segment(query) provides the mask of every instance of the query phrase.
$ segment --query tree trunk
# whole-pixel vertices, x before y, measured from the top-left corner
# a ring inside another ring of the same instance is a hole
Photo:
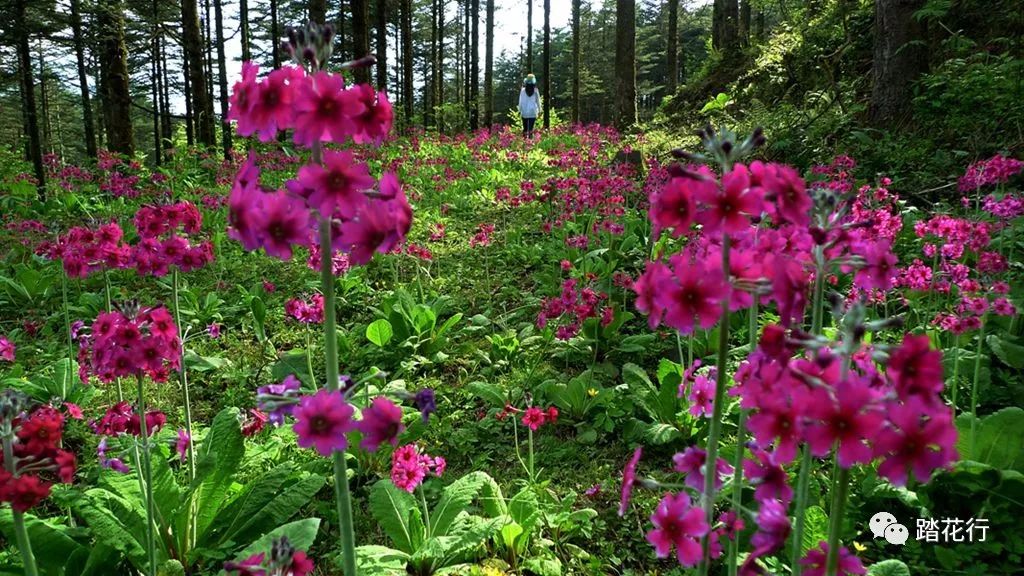
[[[429,98],[424,97],[424,123],[425,127],[434,122],[434,110],[437,103],[439,67],[438,64],[438,18],[439,4],[440,0],[431,0],[431,29],[429,75],[429,83],[425,77],[425,97],[427,93],[426,88],[429,85]]]
[[[378,90],[385,91],[387,86],[387,32],[388,4],[387,0],[377,0],[376,5],[376,47],[377,65],[376,69],[377,83]]]
[[[616,112],[615,125],[621,132],[637,122],[636,82],[635,53],[635,2],[631,0],[616,0],[616,42],[615,55],[616,89]]]
[[[353,47],[354,59],[362,58],[370,54],[370,35],[368,7],[368,0],[351,0]],[[353,76],[356,83],[370,83],[370,72],[367,66],[353,69]]]
[[[243,62],[252,60],[250,41],[249,19],[248,12],[248,0],[239,0],[240,39],[241,45],[241,57]]]
[[[759,8],[757,12],[756,21],[756,26],[755,35],[758,40],[763,40],[765,36],[765,13],[763,9]]]
[[[212,107],[207,86],[207,78],[204,70],[203,53],[203,41],[199,23],[197,0],[182,0],[183,35],[184,49],[189,71],[188,75],[192,96],[192,113],[195,119],[195,140],[200,145],[209,147],[215,145],[215,137]]]
[[[550,67],[551,61],[550,46],[550,0],[544,0],[543,8],[544,12],[543,37],[543,47],[544,53],[542,65],[542,79],[543,117],[542,121],[544,129],[550,129],[550,108],[552,104],[552,96],[550,88],[550,76],[551,72]]]
[[[725,0],[725,15],[723,33],[723,50],[729,53],[735,52],[739,45],[739,9],[738,0]]]
[[[307,2],[308,8],[308,17],[310,21],[316,24],[322,24],[326,23],[326,0],[310,0]]]
[[[190,148],[195,145],[195,119],[192,108],[192,94],[191,77],[188,62],[184,61],[182,66],[184,93],[186,132],[186,138],[187,144]],[[187,60],[185,47],[181,49],[183,53],[182,58]]]
[[[153,161],[156,166],[160,166],[163,159],[161,143],[161,96],[159,82],[160,73],[159,69],[160,63],[159,44],[161,36],[160,32],[159,9],[158,0],[153,0],[151,4],[152,15],[150,46],[151,61],[150,80],[152,107],[151,115],[153,138]]]
[[[27,22],[27,0],[18,0],[15,4],[15,18],[16,24],[13,28],[16,36],[22,94],[22,103],[25,128],[27,135],[27,157],[32,161],[40,200],[45,199],[45,174],[43,162],[34,92],[34,82],[32,70],[32,63],[29,40],[29,26]]]
[[[494,54],[494,22],[495,0],[486,0],[485,47],[484,97],[484,124],[489,128],[493,125],[494,119],[494,80],[493,76]]]
[[[270,10],[271,42],[272,63],[275,70],[281,68],[281,59],[280,50],[281,36],[278,15],[278,0],[269,0],[269,6]],[[195,0],[183,0],[183,2],[190,2],[194,4]]]
[[[88,80],[86,68],[80,8],[80,0],[71,0],[70,4],[71,14],[71,23],[81,96],[81,101],[86,152],[89,157],[96,158],[97,154],[97,145],[95,136],[91,101],[88,85]]]
[[[439,0],[438,4],[437,43],[437,95],[436,106],[443,106],[444,102],[444,53],[445,31],[445,16],[446,0]],[[443,133],[445,128],[443,114],[441,114],[437,122],[439,131]]]
[[[666,89],[667,95],[671,96],[675,94],[679,77],[678,52],[678,18],[679,0],[668,0],[668,26],[667,49],[667,76]]]
[[[214,0],[217,44],[218,66],[218,74],[221,112],[220,123],[222,127],[222,142],[225,159],[230,159],[233,147],[232,136],[232,126],[227,120],[229,109],[229,98],[227,74],[226,68],[225,39],[223,25],[223,12],[220,0]]]
[[[738,27],[740,44],[743,46],[749,46],[750,41],[751,21],[752,11],[751,0],[742,0],[740,7],[739,22]]]
[[[572,74],[571,117],[572,122],[575,124],[580,122],[580,101],[581,63],[581,0],[572,0],[572,64],[573,70]]]
[[[921,26],[912,16],[924,4],[923,0],[877,0],[875,6],[873,73],[873,85],[869,111],[870,121],[876,126],[894,127],[906,120],[910,112],[913,81],[926,69],[927,59],[926,47],[910,43],[923,37]]]
[[[726,0],[713,0],[712,15],[712,48],[715,50],[721,50],[723,46],[723,42],[725,21],[725,4]]]
[[[134,140],[131,113],[132,103],[129,86],[129,77],[125,44],[122,7],[120,0],[114,0],[97,7],[98,13],[98,26],[101,36],[101,65],[103,81],[107,144],[109,150],[130,156],[134,154]]]
[[[414,111],[414,62],[412,40],[412,0],[402,0],[402,22],[401,20],[403,89],[404,91],[403,104],[405,112],[407,126],[411,124]]]
[[[54,152],[53,145],[49,96],[47,88],[46,70],[44,64],[44,57],[41,38],[37,43],[39,68],[39,79],[41,112],[42,118],[42,137],[41,146],[44,154],[50,154]]]
[[[462,0],[462,9],[460,13],[462,33],[457,36],[457,54],[459,54],[459,65],[457,69],[460,71],[463,103],[468,118],[470,114],[470,87],[469,89],[470,75],[471,44],[470,37],[471,32],[470,15],[470,0]]]
[[[214,85],[214,70],[212,21],[211,12],[211,4],[210,0],[203,0],[204,8],[204,17],[201,23],[202,25],[203,36],[205,40],[205,56],[204,60],[207,91],[207,100],[209,104],[209,113],[213,119]]]
[[[166,47],[164,35],[161,34],[158,40],[159,58],[158,57],[159,84],[159,88],[161,96],[161,105],[162,119],[161,123],[162,133],[162,153],[166,156],[166,150],[171,144],[173,136],[172,117],[171,118],[169,76],[167,70]]]
[[[471,103],[470,112],[470,126],[471,130],[477,130],[480,124],[479,111],[479,18],[480,0],[471,0],[471,59],[470,68],[470,99]]]
[[[532,73],[533,71],[533,0],[527,0],[528,11],[527,12],[527,21],[526,42],[527,46],[526,63],[526,73]]]
[[[346,26],[346,13],[344,0],[339,0],[338,4],[337,31],[337,49],[335,52],[339,57],[342,62],[346,61],[348,56],[347,54],[346,33],[345,34]]]

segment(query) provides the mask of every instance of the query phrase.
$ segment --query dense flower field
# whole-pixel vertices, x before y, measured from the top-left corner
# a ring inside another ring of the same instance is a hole
[[[339,75],[316,70],[316,45],[295,50],[310,60],[263,75],[248,65],[233,93],[232,118],[254,148],[227,161],[189,151],[159,172],[109,154],[93,169],[48,162],[57,191],[41,204],[28,177],[12,174],[3,185],[3,258],[0,270],[0,434],[3,440],[0,527],[8,542],[0,572],[34,574],[503,574],[783,574],[1007,574],[1019,568],[1024,542],[1017,530],[1024,500],[1024,356],[1020,322],[1021,161],[1000,156],[968,165],[957,189],[933,203],[899,190],[899,174],[862,179],[853,158],[841,156],[806,173],[758,157],[766,135],[704,130],[704,149],[649,155],[639,164],[612,162],[619,150],[648,150],[643,136],[626,139],[603,126],[561,126],[530,141],[506,129],[455,136],[392,134],[390,104],[367,85],[346,89]]]

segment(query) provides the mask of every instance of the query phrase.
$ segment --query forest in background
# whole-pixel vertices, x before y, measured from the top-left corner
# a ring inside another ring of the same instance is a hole
[[[572,1],[572,20],[563,28],[550,27],[550,0],[528,1],[530,34],[522,34],[520,51],[494,53],[494,0],[352,0],[301,2],[282,0],[151,0],[67,0],[36,2],[3,1],[8,18],[0,36],[0,135],[11,154],[40,164],[49,153],[66,162],[95,156],[98,148],[138,156],[151,166],[186,146],[232,149],[231,132],[223,121],[232,84],[226,61],[251,59],[268,70],[288,59],[274,40],[286,37],[287,26],[311,19],[334,23],[337,33],[335,63],[373,53],[379,61],[364,74],[395,101],[400,125],[452,133],[509,121],[523,75],[537,73],[547,106],[559,121],[597,122],[641,129],[656,143],[710,122],[727,122],[741,127],[766,126],[771,156],[805,166],[839,152],[863,156],[864,166],[897,168],[927,184],[942,184],[963,162],[1002,150],[1015,151],[1024,140],[1022,45],[1024,5],[1012,0],[856,0]],[[241,54],[225,54],[224,43],[239,39]]]

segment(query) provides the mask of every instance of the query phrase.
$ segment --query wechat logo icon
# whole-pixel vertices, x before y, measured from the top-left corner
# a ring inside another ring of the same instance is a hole
[[[909,538],[909,531],[907,527],[899,523],[895,516],[887,512],[878,512],[869,520],[869,528],[875,538],[884,538],[889,544],[898,545],[904,545]]]

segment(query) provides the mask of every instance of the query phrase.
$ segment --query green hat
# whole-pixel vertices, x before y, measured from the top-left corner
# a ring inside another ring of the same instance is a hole
[[[531,85],[532,85],[536,84],[536,80],[535,75],[531,73],[527,75],[524,81],[524,84]]]

